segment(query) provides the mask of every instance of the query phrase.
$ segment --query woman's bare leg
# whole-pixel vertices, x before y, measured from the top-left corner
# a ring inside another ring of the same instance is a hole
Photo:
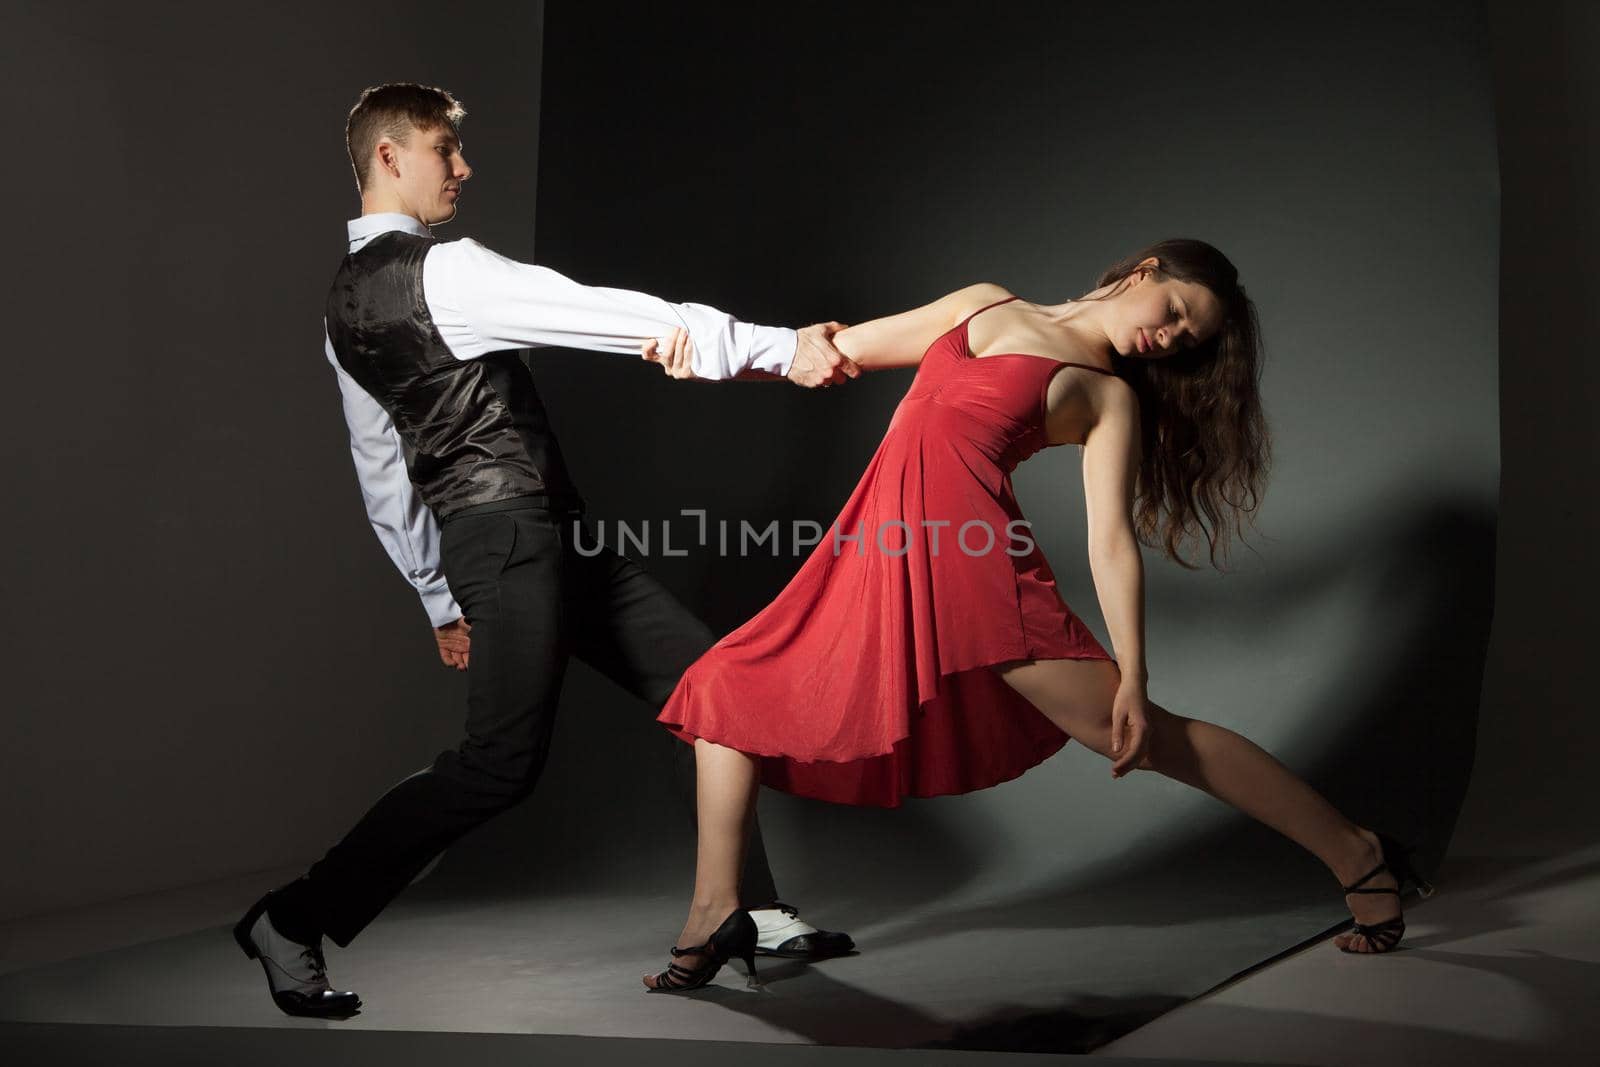
[[[1152,770],[1211,794],[1294,840],[1324,862],[1342,885],[1352,883],[1376,866],[1381,857],[1377,835],[1351,822],[1316,791],[1258,745],[1222,726],[1174,714],[1151,701],[1150,738],[1140,770]],[[1111,758],[1112,703],[1121,678],[1115,663],[1103,660],[1036,660],[995,669],[1004,680],[1072,737],[1100,755]],[[1399,913],[1392,895],[1346,895],[1356,920],[1371,924]],[[1361,952],[1370,950],[1366,937],[1345,933],[1335,942]],[[1397,885],[1387,870],[1364,884],[1370,888]]]
[[[758,782],[756,761],[745,753],[703,740],[695,740],[698,839],[695,890],[688,918],[675,944],[679,947],[700,946],[739,905],[739,879],[749,832],[755,817]],[[700,954],[677,957],[677,963],[692,970],[704,961]],[[645,985],[654,988],[654,975],[644,976]]]

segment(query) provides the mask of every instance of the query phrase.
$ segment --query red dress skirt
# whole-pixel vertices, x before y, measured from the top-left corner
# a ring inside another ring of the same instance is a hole
[[[1097,639],[1065,603],[1016,503],[1009,476],[1018,464],[1045,446],[1045,393],[1054,374],[1070,363],[1028,353],[973,358],[964,321],[931,345],[879,448],[838,518],[791,581],[764,610],[718,642],[685,672],[658,719],[685,742],[701,738],[759,757],[761,782],[786,792],[833,802],[894,807],[906,796],[926,797],[969,792],[1012,779],[1058,751],[1069,737],[988,668],[997,664],[1036,658],[1112,659]]]

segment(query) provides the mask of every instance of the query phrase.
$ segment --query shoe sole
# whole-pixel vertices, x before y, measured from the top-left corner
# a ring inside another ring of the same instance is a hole
[[[757,947],[754,952],[758,956],[777,958],[809,960],[819,960],[837,958],[849,955],[855,954],[856,950],[853,944],[850,948],[835,952],[787,952]]]

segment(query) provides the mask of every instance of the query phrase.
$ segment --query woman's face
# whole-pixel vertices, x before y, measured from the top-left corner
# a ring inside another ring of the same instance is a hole
[[[1152,260],[1141,265],[1132,282],[1110,302],[1106,332],[1119,355],[1138,358],[1162,358],[1204,343],[1216,335],[1223,321],[1223,309],[1214,294],[1205,285],[1169,278],[1157,280]]]

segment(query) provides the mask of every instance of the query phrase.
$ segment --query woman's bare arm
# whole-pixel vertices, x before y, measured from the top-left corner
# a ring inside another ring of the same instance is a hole
[[[955,326],[968,314],[1011,295],[1004,287],[991,283],[980,283],[951,293],[929,304],[904,312],[851,326],[833,335],[832,340],[838,350],[864,370],[877,370],[918,365],[927,348],[943,333]]]
[[[930,344],[974,311],[1012,296],[1004,287],[991,283],[980,283],[949,294],[929,304],[908,311],[851,326],[831,333],[833,348],[862,370],[878,370],[918,365]],[[646,339],[641,349],[644,359],[660,364],[670,377],[693,380],[693,350],[686,330],[674,330],[665,349],[658,350],[656,339]],[[774,378],[778,375],[746,370],[738,378]]]
[[[1140,413],[1136,395],[1125,383],[1111,382],[1105,392],[1104,410],[1085,438],[1082,467],[1088,530],[1088,557],[1097,594],[1123,680],[1144,686],[1148,679],[1144,649],[1142,556],[1132,525],[1133,496],[1140,455]]]

